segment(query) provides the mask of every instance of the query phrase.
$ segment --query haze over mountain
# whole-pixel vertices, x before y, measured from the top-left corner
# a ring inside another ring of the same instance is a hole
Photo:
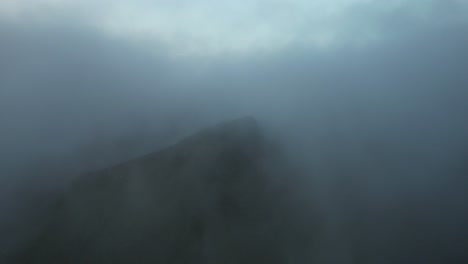
[[[307,197],[326,224],[321,227],[324,234],[318,262],[327,263],[464,263],[468,215],[467,200],[468,99],[468,2],[464,0],[280,0],[196,1],[98,0],[1,0],[0,9],[0,257],[21,247],[39,232],[46,221],[47,209],[76,177],[91,171],[97,171],[160,150],[205,127],[245,115],[255,116],[262,124],[263,131],[281,144],[283,153],[293,164],[300,183],[292,186],[294,194]]]
[[[166,149],[93,173],[77,180],[52,210],[53,216],[46,229],[26,250],[20,253],[18,263],[245,263],[284,263],[310,255],[313,248],[313,239],[318,237],[317,220],[312,217],[312,209],[305,200],[300,201],[291,191],[290,185],[296,180],[277,146],[270,142],[253,118],[243,118],[197,133]]]

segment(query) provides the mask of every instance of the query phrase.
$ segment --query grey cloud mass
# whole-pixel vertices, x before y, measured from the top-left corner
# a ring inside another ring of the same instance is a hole
[[[371,226],[363,241],[351,241],[344,232],[338,235],[330,226],[328,241],[324,242],[323,263],[354,263],[350,256],[355,243],[361,243],[365,249],[380,252],[379,256],[371,256],[367,263],[462,263],[468,232],[466,199],[468,162],[468,2],[463,0],[395,1],[350,0],[330,1],[111,1],[24,0],[0,2],[0,232],[0,246],[5,254],[25,241],[35,232],[28,220],[33,215],[40,214],[41,200],[48,201],[78,174],[159,149],[206,125],[243,115],[252,115],[264,122],[286,147],[291,158],[295,160],[331,223],[344,218],[354,223],[363,217],[373,217],[385,226]],[[350,204],[336,206],[337,195],[348,200]],[[392,256],[392,260],[384,262],[381,256]],[[401,244],[398,235],[405,238],[406,244]]]

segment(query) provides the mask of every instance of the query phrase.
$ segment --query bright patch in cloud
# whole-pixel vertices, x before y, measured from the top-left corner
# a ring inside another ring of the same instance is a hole
[[[104,31],[121,37],[161,43],[177,54],[189,54],[208,55],[230,53],[270,52],[294,45],[298,45],[318,49],[327,49],[348,43],[361,45],[378,40],[381,35],[387,33],[379,28],[381,21],[395,12],[406,10],[408,16],[422,20],[432,15],[433,9],[438,9],[443,0],[414,1],[394,0],[385,1],[367,0],[315,0],[259,0],[239,1],[227,0],[223,1],[205,0],[192,1],[184,0],[171,1],[167,0],[154,1],[144,0],[104,0],[98,1],[82,0],[3,0],[0,5],[0,16],[17,18],[34,11],[63,8],[64,12],[82,15],[85,20]],[[457,6],[462,2],[456,0],[444,1],[444,7],[450,2]]]

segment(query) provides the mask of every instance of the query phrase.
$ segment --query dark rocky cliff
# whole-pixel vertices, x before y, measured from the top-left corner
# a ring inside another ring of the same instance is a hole
[[[297,200],[289,190],[291,171],[285,164],[285,160],[278,148],[268,141],[254,119],[248,117],[222,124],[200,132],[166,149],[84,176],[74,183],[66,194],[53,209],[52,221],[37,240],[17,257],[15,263],[293,263],[311,252],[314,234],[312,219],[308,217]]]

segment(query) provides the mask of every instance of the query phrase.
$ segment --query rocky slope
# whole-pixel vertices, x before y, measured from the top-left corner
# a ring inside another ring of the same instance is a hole
[[[166,149],[84,176],[74,183],[66,194],[54,207],[52,220],[39,238],[15,259],[15,263],[293,263],[312,254],[312,246],[314,234],[312,217],[306,214],[298,197],[294,198],[290,189],[292,181],[286,179],[292,175],[279,149],[270,144],[255,120],[248,117],[222,124],[200,132]]]

